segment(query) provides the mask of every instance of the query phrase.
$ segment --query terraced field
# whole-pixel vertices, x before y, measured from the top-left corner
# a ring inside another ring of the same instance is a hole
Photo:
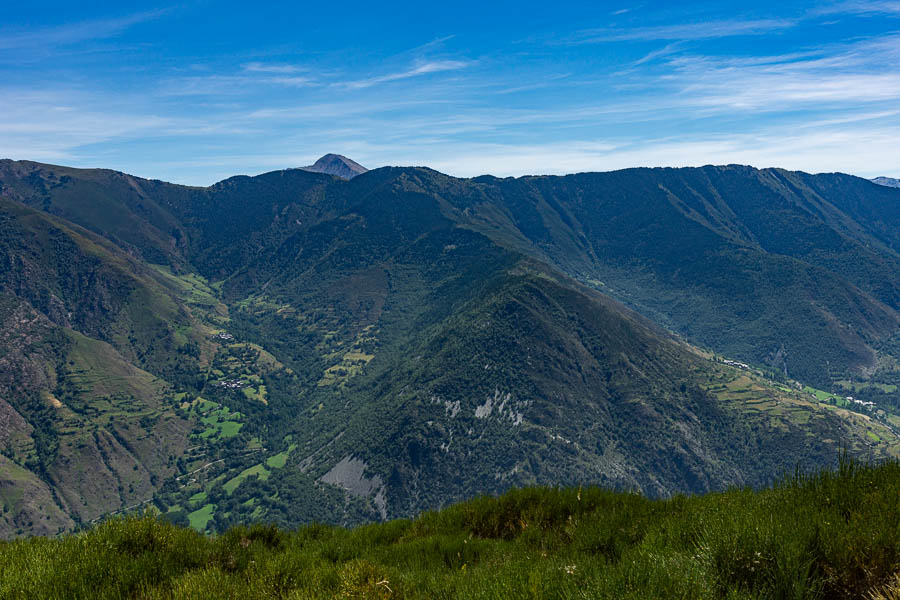
[[[836,415],[865,435],[861,437],[846,440],[861,451],[867,445],[888,456],[900,457],[899,419],[883,410],[862,408],[851,410],[855,405],[842,397],[793,382],[790,386],[776,384],[758,375],[714,364],[705,389],[733,408],[755,416],[770,427],[787,431],[800,426],[808,428],[812,436],[817,429],[825,429],[829,418]]]

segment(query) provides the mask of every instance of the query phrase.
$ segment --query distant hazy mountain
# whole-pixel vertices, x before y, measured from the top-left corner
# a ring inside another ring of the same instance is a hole
[[[900,179],[891,178],[887,177],[878,177],[871,180],[877,184],[889,187],[900,188]]]
[[[522,485],[597,483],[659,495],[765,483],[787,468],[832,464],[842,446],[855,455],[875,458],[900,453],[900,334],[900,191],[843,174],[819,175],[731,166],[690,169],[638,169],[557,177],[456,179],[425,168],[379,168],[349,180],[300,169],[233,177],[206,188],[180,186],[105,170],[82,170],[22,161],[0,163],[0,537],[68,528],[106,513],[152,503],[172,520],[211,530],[254,518],[294,525],[310,521],[351,522],[406,515],[463,498]]]
[[[334,175],[346,179],[350,179],[369,170],[354,161],[344,156],[336,154],[326,154],[316,161],[313,165],[302,167],[303,170]]]

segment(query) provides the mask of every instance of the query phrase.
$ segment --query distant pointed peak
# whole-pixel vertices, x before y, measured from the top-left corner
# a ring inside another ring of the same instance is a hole
[[[301,167],[304,170],[313,172],[324,173],[347,179],[351,179],[360,174],[365,173],[368,169],[354,161],[342,155],[329,153],[321,157],[312,165]]]

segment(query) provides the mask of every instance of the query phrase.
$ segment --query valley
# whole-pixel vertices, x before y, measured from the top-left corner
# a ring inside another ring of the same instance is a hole
[[[621,171],[560,177],[456,179],[422,168],[382,168],[344,178],[293,169],[228,179],[208,188],[191,188],[104,171],[0,160],[0,417],[2,537],[46,534],[82,527],[104,516],[151,507],[172,522],[210,532],[257,520],[290,528],[313,521],[347,525],[414,515],[472,497],[523,486],[596,484],[658,497],[767,485],[782,473],[834,464],[841,450],[870,461],[900,456],[900,315],[899,253],[900,191],[842,175],[816,175],[739,167]]]

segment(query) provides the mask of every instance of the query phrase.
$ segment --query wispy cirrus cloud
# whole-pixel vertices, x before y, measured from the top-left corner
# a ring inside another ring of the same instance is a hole
[[[134,25],[155,19],[166,13],[167,9],[147,11],[116,18],[92,20],[35,29],[0,29],[0,50],[45,49],[49,47],[62,46],[93,40],[115,37]]]
[[[682,100],[704,107],[717,107],[726,111],[742,110],[775,111],[781,112],[810,107],[818,110],[841,109],[848,114],[853,114],[875,103],[900,102],[900,33],[823,47],[807,52],[776,56],[763,56],[738,58],[682,55],[669,60],[673,71],[668,78]]]
[[[0,93],[0,157],[26,157],[38,160],[70,160],[77,156],[77,148],[114,140],[119,140],[167,131],[176,124],[173,119],[115,107],[98,103],[96,97],[70,90],[27,90],[3,89]]]
[[[863,15],[889,15],[900,14],[900,1],[894,0],[847,0],[823,5],[813,10],[811,14],[818,15],[831,15],[840,14]]]
[[[289,88],[301,88],[314,87],[321,84],[312,76],[281,74],[264,71],[241,74],[219,74],[199,75],[171,78],[161,82],[156,92],[165,97],[212,96],[220,95],[227,96],[237,96],[250,95],[258,93],[260,86],[273,86]]]
[[[292,74],[307,71],[307,69],[291,64],[268,63],[258,62],[250,62],[242,65],[242,69],[247,72],[255,73]]]
[[[683,46],[681,42],[674,42],[667,44],[663,47],[650,52],[645,55],[631,64],[632,67],[636,67],[660,58],[672,55],[680,50]]]
[[[735,19],[667,25],[623,28],[604,28],[588,29],[580,31],[570,38],[569,42],[575,44],[583,44],[628,41],[681,41],[704,40],[737,36],[767,34],[788,29],[797,25],[799,21],[795,19],[765,19],[739,20]]]
[[[379,84],[421,76],[436,73],[452,71],[456,71],[467,68],[473,65],[475,61],[449,60],[434,60],[420,63],[408,69],[401,71],[359,80],[342,82],[337,85],[350,89],[359,89],[371,87]]]
[[[173,96],[192,96],[221,94],[236,95],[256,93],[254,86],[277,86],[298,88],[322,86],[329,86],[350,91],[371,88],[380,84],[432,74],[461,70],[474,64],[474,61],[450,60],[421,61],[406,70],[363,79],[342,80],[337,72],[313,73],[308,69],[294,65],[253,62],[242,65],[240,71],[231,74],[213,73],[172,78],[164,82],[160,88],[162,94]]]
[[[404,54],[420,55],[427,51],[436,49],[443,46],[448,42],[457,36],[454,34],[450,34],[433,39],[423,44],[411,48],[405,51]]]

